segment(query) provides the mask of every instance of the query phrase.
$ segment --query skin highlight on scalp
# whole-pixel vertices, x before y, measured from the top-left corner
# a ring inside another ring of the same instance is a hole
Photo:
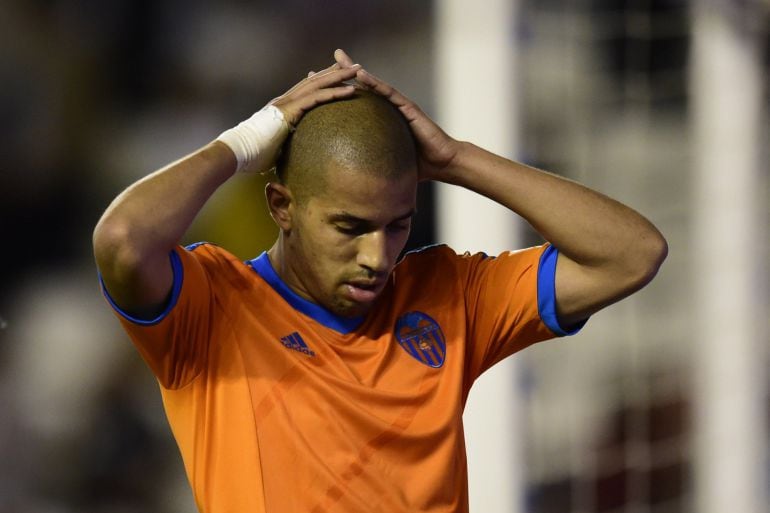
[[[316,107],[305,114],[284,145],[283,152],[277,163],[276,173],[279,180],[291,190],[298,202],[303,202],[310,197],[317,195],[326,187],[325,170],[332,165],[356,172],[362,172],[393,179],[408,173],[416,173],[417,159],[415,143],[408,124],[400,112],[386,99],[374,93],[359,88],[352,97]]]

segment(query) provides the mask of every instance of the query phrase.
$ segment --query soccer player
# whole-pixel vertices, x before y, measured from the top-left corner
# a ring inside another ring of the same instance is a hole
[[[360,67],[338,49],[335,65],[311,75],[242,123],[195,152],[133,184],[113,201],[94,230],[94,250],[106,298],[159,382],[164,406],[200,511],[208,513],[369,512],[467,512],[468,506],[462,411],[472,383],[484,370],[534,342],[576,332],[591,314],[645,286],[656,273],[667,252],[665,239],[648,221],[628,207],[573,182],[503,158],[447,135],[410,100]],[[549,241],[546,245],[493,256],[460,254],[443,245],[425,248],[396,261],[408,237],[419,180],[436,180],[475,190],[520,214]],[[271,169],[281,147],[276,179],[266,186],[267,204],[280,233],[272,248],[246,263],[212,244],[176,245],[211,193],[237,171]]]

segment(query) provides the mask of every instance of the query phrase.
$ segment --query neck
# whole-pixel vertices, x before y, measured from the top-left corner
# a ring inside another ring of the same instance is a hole
[[[291,289],[300,296],[315,303],[315,299],[310,296],[307,291],[289,260],[290,251],[287,248],[287,243],[282,232],[280,233],[275,243],[267,252],[271,264],[278,277]]]
[[[287,278],[285,256],[284,240],[282,234],[279,234],[279,236],[271,248],[267,252],[269,258],[272,266],[280,278],[285,282]]]

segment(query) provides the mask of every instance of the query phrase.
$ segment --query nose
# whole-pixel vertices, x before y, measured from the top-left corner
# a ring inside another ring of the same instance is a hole
[[[378,273],[387,272],[389,265],[389,260],[387,242],[387,237],[383,230],[377,230],[366,234],[359,239],[357,258],[357,263],[361,266],[374,273]]]

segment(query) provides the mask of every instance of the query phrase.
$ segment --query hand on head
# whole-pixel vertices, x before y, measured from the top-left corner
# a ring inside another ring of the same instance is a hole
[[[353,95],[356,86],[345,82],[354,79],[358,86],[376,93],[387,99],[398,108],[409,124],[419,149],[419,167],[421,180],[437,179],[441,180],[446,171],[450,169],[460,147],[459,142],[449,136],[435,123],[412,101],[386,82],[366,71],[341,49],[337,49],[334,53],[335,63],[320,72],[310,71],[306,77],[284,94],[274,99],[270,104],[281,110],[285,119],[291,126],[295,126],[306,112],[318,105]]]
[[[419,167],[421,180],[441,179],[443,172],[450,168],[459,150],[459,142],[449,136],[432,120],[422,111],[418,105],[389,84],[360,67],[356,68],[352,58],[340,48],[334,51],[335,63],[343,69],[357,69],[355,79],[359,85],[384,97],[397,107],[408,122],[419,148]]]

